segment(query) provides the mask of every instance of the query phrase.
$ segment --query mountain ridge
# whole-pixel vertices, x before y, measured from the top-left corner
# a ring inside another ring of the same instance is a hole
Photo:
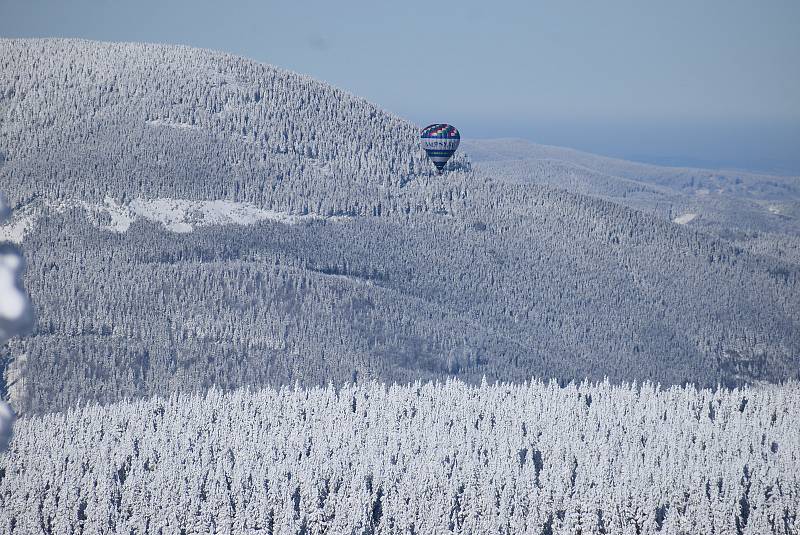
[[[787,175],[785,176],[741,170],[718,168],[699,168],[688,166],[666,166],[607,156],[572,148],[537,143],[521,138],[505,138],[465,139],[464,144],[475,161],[491,161],[521,159],[550,159],[582,165],[589,169],[599,171],[605,169],[609,175],[645,182],[650,182],[647,178],[670,175],[700,179],[704,174],[709,178],[717,177],[724,178],[730,177],[737,185],[743,180],[757,182],[775,181],[786,189],[777,193],[791,192],[795,196],[800,196],[800,176]]]
[[[688,225],[711,235],[731,242],[744,249],[800,265],[800,178],[687,168],[670,168],[615,159],[563,148],[541,145],[520,139],[468,140],[464,144],[472,153],[476,170],[501,181],[548,184],[573,192],[607,200],[681,224]]]

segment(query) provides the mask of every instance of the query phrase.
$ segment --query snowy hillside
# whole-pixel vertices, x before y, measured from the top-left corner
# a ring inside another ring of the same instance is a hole
[[[0,532],[230,533],[432,533],[735,534],[795,534],[800,530],[800,439],[800,390],[796,384],[755,390],[713,391],[674,387],[666,390],[602,384],[560,387],[554,383],[470,387],[459,382],[388,387],[374,384],[305,390],[286,389],[174,397],[88,408],[21,420],[9,455],[0,458]]]
[[[71,40],[1,40],[0,48],[0,115],[0,152],[6,160],[0,178],[14,203],[25,204],[38,197],[102,202],[106,195],[126,203],[136,197],[247,201],[277,211],[326,214],[364,210],[354,195],[380,196],[381,188],[400,185],[417,175],[431,175],[431,169],[417,145],[415,127],[365,101],[301,75],[229,55],[177,46],[101,43]]]
[[[67,40],[0,40],[0,179],[18,215],[0,234],[23,242],[28,265],[26,283],[39,319],[33,336],[9,343],[4,378],[15,378],[12,401],[23,415],[62,410],[80,404],[248,386],[313,385],[375,379],[388,382],[457,377],[470,382],[554,377],[563,382],[582,379],[735,385],[784,381],[800,375],[800,266],[695,231],[702,214],[685,225],[666,218],[544,183],[510,184],[473,170],[463,154],[439,177],[418,147],[416,127],[359,98],[300,75],[221,53],[166,45],[114,44]],[[568,176],[566,167],[550,169],[556,178]],[[631,179],[624,187],[646,189]]]
[[[517,183],[547,184],[574,192],[604,199],[639,210],[716,235],[752,252],[768,255],[800,265],[800,177],[771,176],[735,171],[662,167],[603,157],[570,149],[536,144],[525,140],[505,139],[467,140],[462,144],[476,163],[477,170],[497,179]]]
[[[703,190],[735,194],[739,196],[764,199],[800,198],[800,184],[796,177],[786,177],[763,175],[741,171],[667,167],[634,162],[592,154],[568,148],[543,145],[520,139],[465,139],[464,146],[475,162],[492,162],[524,160],[556,161],[569,163],[607,175],[692,193]]]

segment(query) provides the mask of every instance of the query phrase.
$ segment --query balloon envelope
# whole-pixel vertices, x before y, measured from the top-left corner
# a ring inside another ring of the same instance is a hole
[[[448,124],[432,124],[421,130],[421,145],[440,173],[450,158],[457,149],[460,141],[460,133],[456,128]]]

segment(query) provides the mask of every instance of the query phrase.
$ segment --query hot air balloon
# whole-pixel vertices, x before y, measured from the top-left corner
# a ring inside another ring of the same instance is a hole
[[[422,147],[437,169],[440,174],[450,158],[457,149],[460,141],[460,133],[456,128],[448,124],[433,124],[422,129],[420,138]]]

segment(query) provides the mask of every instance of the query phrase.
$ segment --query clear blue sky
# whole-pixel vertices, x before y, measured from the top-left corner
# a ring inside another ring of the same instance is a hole
[[[566,0],[548,2],[488,0],[473,2],[303,0],[216,2],[205,0],[118,1],[106,0],[0,0],[0,35],[7,37],[65,36],[106,40],[180,43],[223,50],[312,75],[364,97],[419,124],[442,121],[457,125],[467,137],[515,136],[619,156],[660,162],[768,169],[800,174],[800,1],[676,0],[655,3],[641,0],[597,2]]]

